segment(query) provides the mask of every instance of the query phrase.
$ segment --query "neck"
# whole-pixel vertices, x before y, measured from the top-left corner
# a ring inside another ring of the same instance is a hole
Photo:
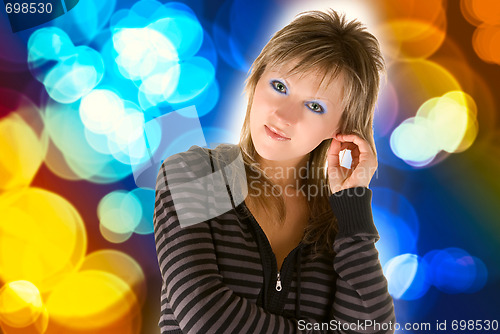
[[[276,184],[284,187],[287,186],[298,187],[303,184],[308,174],[305,169],[307,168],[307,163],[309,160],[309,154],[305,155],[305,156],[293,159],[280,161],[270,160],[265,159],[257,154],[257,161],[267,177],[272,180]]]

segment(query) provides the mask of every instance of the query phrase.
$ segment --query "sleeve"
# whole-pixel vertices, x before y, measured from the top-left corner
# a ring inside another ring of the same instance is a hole
[[[387,281],[384,276],[375,244],[380,237],[373,221],[371,206],[372,191],[365,187],[355,187],[334,193],[330,198],[330,203],[333,211],[337,218],[339,231],[334,242],[334,250],[336,254],[334,261],[334,268],[338,276],[336,283],[336,293],[331,316],[337,326],[341,328],[340,332],[351,333],[394,333],[395,319],[393,300],[389,294]],[[345,331],[346,325],[350,325],[349,329]]]
[[[209,224],[205,219],[209,208],[210,195],[215,196],[213,188],[205,177],[207,162],[205,158],[195,152],[188,151],[168,158],[162,165],[157,179],[154,218],[155,241],[159,265],[165,288],[162,292],[162,298],[166,298],[183,333],[299,333],[296,320],[267,312],[262,308],[235,293],[224,284],[216,262],[216,256]],[[184,219],[178,219],[182,213]]]

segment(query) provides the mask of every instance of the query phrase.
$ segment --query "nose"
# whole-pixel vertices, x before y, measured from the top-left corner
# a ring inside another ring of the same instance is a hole
[[[285,126],[289,126],[295,124],[298,120],[300,116],[301,111],[299,106],[294,103],[281,103],[275,107],[273,113],[278,121]]]

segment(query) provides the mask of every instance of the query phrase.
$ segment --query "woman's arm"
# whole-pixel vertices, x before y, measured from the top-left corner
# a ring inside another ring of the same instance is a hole
[[[393,301],[388,292],[388,286],[380,264],[375,243],[379,238],[378,233],[373,221],[371,206],[372,193],[368,186],[378,166],[375,150],[367,141],[354,134],[335,134],[328,153],[328,167],[329,185],[333,194],[330,198],[331,207],[337,219],[339,231],[334,242],[334,250],[336,254],[334,261],[334,268],[338,276],[336,284],[336,294],[331,316],[333,320],[344,323],[350,323],[354,333],[358,332],[367,333],[393,333],[395,321]],[[339,153],[345,149],[351,150],[352,161],[350,169],[341,166]]]
[[[181,329],[185,333],[298,333],[296,320],[267,312],[248,300],[237,295],[223,283],[222,277],[218,269],[210,227],[207,222],[196,222],[196,217],[203,217],[207,199],[199,195],[211,190],[209,185],[195,181],[204,176],[198,172],[203,169],[200,165],[206,163],[205,157],[195,152],[189,151],[169,158],[163,165],[158,176],[154,219],[156,247],[161,274],[166,286],[164,293]],[[189,207],[196,208],[190,218],[187,211],[181,214],[186,216],[181,227],[176,209],[182,210]],[[181,187],[182,191],[173,195],[171,190]],[[192,224],[186,223],[192,217]]]
[[[379,260],[375,242],[380,238],[373,222],[371,207],[371,190],[365,187],[356,187],[343,190],[333,194],[330,198],[330,203],[338,221],[339,231],[334,242],[334,249],[336,253],[334,260],[334,268],[338,276],[336,284],[336,294],[331,317],[340,328],[339,323],[351,323],[352,332],[371,333],[394,333],[395,319],[393,301],[388,292],[387,281],[384,276]]]

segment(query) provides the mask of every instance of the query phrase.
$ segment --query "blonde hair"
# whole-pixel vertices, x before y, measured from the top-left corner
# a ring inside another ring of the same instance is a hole
[[[277,32],[265,46],[252,65],[246,82],[245,91],[248,97],[248,104],[239,144],[245,165],[248,180],[260,179],[261,186],[274,186],[256,164],[256,151],[252,141],[249,123],[251,109],[256,85],[266,69],[288,63],[296,62],[295,66],[290,70],[290,74],[317,71],[324,74],[321,83],[328,78],[328,84],[337,77],[343,77],[344,83],[343,96],[344,108],[339,124],[338,133],[349,134],[353,133],[358,135],[369,143],[375,152],[375,146],[373,138],[373,115],[379,89],[380,74],[384,69],[384,62],[377,39],[357,20],[347,21],[344,15],[340,15],[332,9],[326,12],[312,11],[301,13],[289,24]],[[328,198],[331,193],[328,184],[328,175],[320,173],[310,173],[306,182],[310,185],[318,187],[320,195],[308,199],[310,220],[304,234],[303,243],[314,245],[314,253],[322,251],[333,253],[333,241],[337,232],[337,222],[329,205]],[[253,187],[248,187],[249,193],[247,199],[262,208],[270,215],[279,217],[279,222],[283,224],[286,214],[283,196],[264,197]],[[308,168],[324,168],[331,138],[321,142],[310,154]]]

